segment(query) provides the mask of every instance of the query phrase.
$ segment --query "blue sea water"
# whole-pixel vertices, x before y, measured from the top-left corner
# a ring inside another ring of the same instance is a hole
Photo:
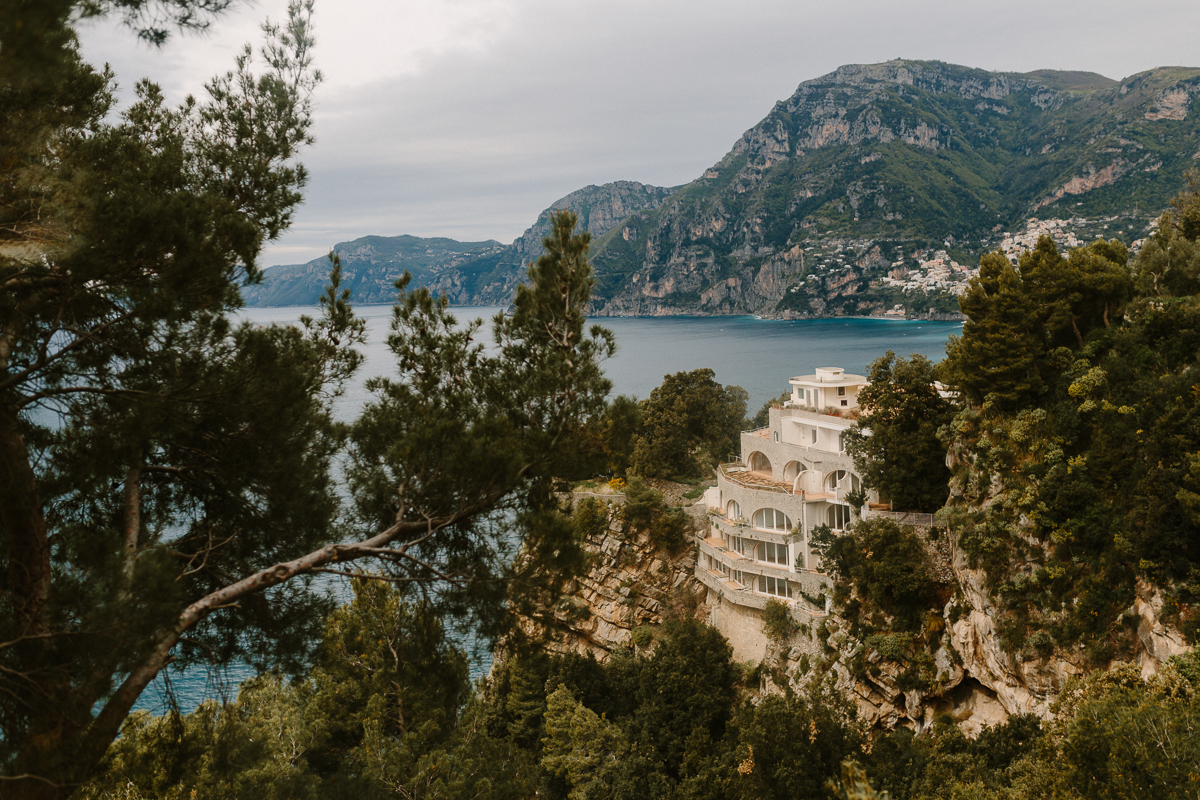
[[[788,389],[788,377],[812,373],[816,367],[844,367],[848,372],[864,374],[869,364],[890,349],[902,357],[918,353],[934,361],[942,359],[948,335],[960,333],[962,323],[873,319],[767,320],[747,317],[715,317],[602,318],[591,321],[614,332],[619,352],[604,365],[613,386],[613,393],[645,398],[667,374],[707,367],[714,370],[717,382],[742,386],[749,394],[749,411],[752,415],[762,404]],[[337,416],[351,419],[370,397],[363,384],[369,377],[393,374],[393,362],[385,344],[391,317],[390,305],[357,306],[355,311],[367,321],[369,337],[362,371],[339,401]],[[252,674],[248,667],[234,665],[217,674],[197,669],[169,677],[179,708],[188,712],[204,699],[233,698],[237,683]],[[241,317],[253,324],[295,324],[302,314],[318,315],[316,307],[244,309]],[[491,319],[503,309],[496,307],[463,307],[452,309],[460,324],[479,317],[485,320],[479,341],[491,342]],[[165,679],[161,679],[144,694],[137,707],[158,713],[165,707]],[[490,654],[479,653],[471,666],[474,678],[490,669]]]

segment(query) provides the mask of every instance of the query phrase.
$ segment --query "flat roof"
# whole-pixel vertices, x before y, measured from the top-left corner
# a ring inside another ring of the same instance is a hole
[[[868,379],[864,376],[860,375],[843,373],[838,378],[832,378],[826,375],[820,376],[816,374],[793,377],[789,379],[789,384],[809,384],[821,386],[838,386],[859,385],[868,383]]]

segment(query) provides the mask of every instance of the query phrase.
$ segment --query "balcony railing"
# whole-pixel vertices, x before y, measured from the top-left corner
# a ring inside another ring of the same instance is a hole
[[[772,478],[748,471],[738,462],[723,463],[719,466],[720,474],[727,480],[741,487],[754,490],[770,491],[789,495],[793,493],[789,486]]]
[[[886,519],[900,525],[924,527],[931,527],[937,524],[936,515],[932,514],[915,512],[899,512],[868,509],[864,518],[869,519]]]
[[[807,602],[799,598],[784,598],[760,593],[727,577],[722,572],[697,567],[696,577],[709,588],[717,592],[736,604],[762,610],[771,599],[785,603],[795,610],[799,610],[811,617],[825,618],[827,613],[810,608]]]

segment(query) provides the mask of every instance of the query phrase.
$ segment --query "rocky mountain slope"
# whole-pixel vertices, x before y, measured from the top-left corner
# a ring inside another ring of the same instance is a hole
[[[580,227],[599,238],[631,215],[655,208],[675,190],[624,181],[598,186],[588,186],[554,202],[522,236],[507,246],[495,241],[465,243],[446,238],[392,237],[370,236],[334,245],[342,260],[344,285],[351,290],[354,303],[391,303],[396,297],[394,282],[409,270],[416,285],[428,285],[433,291],[445,294],[452,303],[477,305],[508,304],[527,269],[542,253],[542,240],[550,231],[550,214],[563,208],[577,213]],[[301,265],[273,267],[265,271],[262,283],[242,290],[248,306],[314,305],[325,288],[331,262],[323,257]]]
[[[507,247],[486,243],[444,245],[455,252],[417,277],[458,303],[507,303],[539,248],[552,209],[574,209],[595,239],[592,252],[597,281],[593,312],[600,315],[731,314],[797,317],[881,313],[950,313],[980,254],[1030,232],[1054,233],[1062,245],[1103,236],[1137,244],[1200,158],[1200,68],[1158,68],[1116,81],[1091,73],[1044,70],[1024,74],[996,73],[938,62],[896,61],[873,65],[850,65],[803,84],[739,139],[726,156],[688,185],[671,190],[629,182],[586,187],[554,203],[522,237]],[[393,273],[410,266],[390,256],[365,252],[358,241],[345,246],[347,267]],[[301,295],[270,288],[297,267],[272,269],[252,304],[272,304]]]
[[[444,238],[425,238],[404,235],[395,237],[371,236],[337,244],[334,249],[341,256],[343,285],[350,290],[356,303],[392,303],[396,296],[395,282],[408,270],[418,284],[435,284],[443,274],[464,264],[502,252],[506,248],[500,242],[491,241],[466,243]],[[241,289],[247,306],[283,306],[316,304],[329,279],[331,263],[327,256],[303,264],[275,267],[265,270],[263,282]]]
[[[965,272],[925,293],[898,290],[884,281],[927,270],[938,248],[946,251],[949,260],[968,266],[1029,219],[1062,219],[1083,238],[1096,234],[1116,235],[1132,244],[1169,201],[1200,152],[1194,99],[1200,92],[1200,69],[1156,69],[1116,83],[1095,75],[1046,71],[1024,75],[999,74],[933,62],[894,61],[885,64],[847,67],[804,84],[744,135],[723,159],[653,212],[638,213],[599,243],[594,261],[602,277],[598,311],[610,314],[737,313],[795,316],[877,312],[896,304],[941,308]]]

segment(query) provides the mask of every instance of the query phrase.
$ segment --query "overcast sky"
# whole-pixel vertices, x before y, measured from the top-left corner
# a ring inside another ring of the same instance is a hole
[[[294,227],[269,248],[265,264],[297,263],[318,257],[336,243],[368,234],[446,236],[462,240],[513,240],[554,200],[582,186],[624,179],[665,186],[689,182],[724,155],[740,135],[803,82],[849,63],[874,63],[894,58],[935,59],[993,70],[1077,69],[1119,78],[1159,65],[1199,65],[1200,4],[1192,0],[837,0],[316,0],[317,61],[326,79],[316,93],[316,145],[303,155],[312,177]],[[153,77],[173,99],[202,91],[204,80],[228,69],[243,42],[257,42],[262,19],[283,20],[287,0],[240,2],[202,35],[181,35],[155,51],[113,21],[86,24],[82,32],[86,58],[111,63],[123,88],[143,77]]]

